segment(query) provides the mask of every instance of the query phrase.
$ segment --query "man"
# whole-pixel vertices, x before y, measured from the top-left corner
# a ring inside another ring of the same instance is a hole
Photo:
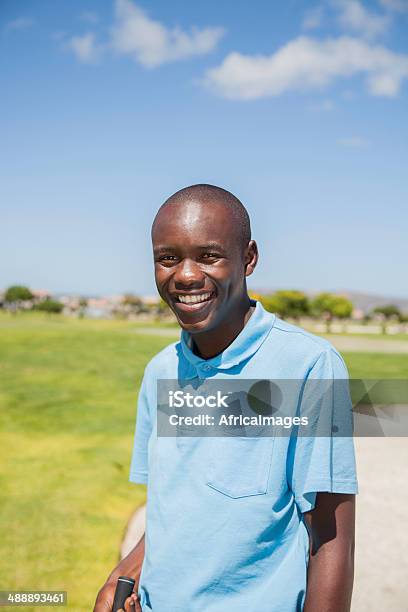
[[[254,379],[332,380],[348,378],[341,356],[328,342],[278,319],[248,297],[246,279],[255,269],[258,258],[257,244],[252,240],[248,214],[241,202],[228,191],[209,185],[193,185],[172,195],[158,211],[152,229],[156,284],[160,294],[174,312],[182,329],[181,341],[168,346],[147,365],[139,397],[137,423],[130,481],[148,484],[146,536],[115,569],[98,595],[95,611],[110,610],[117,576],[126,575],[136,578],[137,594],[126,600],[126,611],[136,609],[170,612],[342,612],[350,610],[353,576],[355,495],[357,491],[353,442],[350,437],[317,437],[209,438],[205,437],[177,438],[156,436],[157,380]],[[325,413],[335,408],[325,404],[316,408]],[[344,410],[351,410],[348,396],[344,398]],[[308,398],[302,398],[301,407],[308,409]]]

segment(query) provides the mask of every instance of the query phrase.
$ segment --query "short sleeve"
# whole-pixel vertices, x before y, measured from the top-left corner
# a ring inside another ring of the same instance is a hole
[[[349,390],[347,369],[341,356],[333,349],[328,349],[319,358],[309,373],[307,380],[312,383],[305,386],[305,391],[299,402],[299,415],[306,415],[319,425],[324,424],[320,428],[322,435],[305,436],[299,435],[292,436],[289,445],[287,468],[288,483],[293,492],[295,500],[301,512],[311,511],[315,506],[317,492],[324,492],[354,494],[358,494],[354,446],[352,431],[352,404]],[[350,424],[347,435],[335,435],[336,428],[330,426],[336,419]],[[326,392],[319,392],[324,386]]]
[[[149,409],[149,405],[146,376],[145,372],[138,397],[137,408],[137,415],[133,449],[129,480],[134,483],[147,484],[148,478],[148,444],[152,431],[152,427]]]

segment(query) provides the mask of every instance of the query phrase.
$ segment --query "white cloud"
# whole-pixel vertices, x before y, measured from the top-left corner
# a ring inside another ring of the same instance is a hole
[[[81,36],[74,36],[66,43],[66,47],[72,50],[79,61],[86,63],[93,63],[97,61],[101,53],[102,49],[100,45],[96,42],[95,33],[89,32]]]
[[[227,98],[246,100],[277,96],[292,90],[323,90],[339,78],[345,78],[360,74],[365,76],[368,91],[373,95],[394,97],[399,91],[403,80],[408,77],[408,55],[395,53],[380,45],[376,45],[348,36],[318,40],[310,37],[302,36],[287,43],[270,56],[254,55],[245,55],[235,52],[228,55],[220,65],[207,71],[203,82],[218,94]]]
[[[191,32],[186,32],[178,28],[169,29],[161,23],[152,19],[140,8],[128,0],[116,0],[116,22],[112,31],[112,46],[119,53],[130,55],[134,60],[146,67],[155,67],[165,63],[183,59],[197,55],[207,54],[214,49],[224,33],[224,29],[217,27],[210,27],[201,29],[192,28]]]
[[[345,29],[360,34],[365,37],[370,39],[382,34],[387,30],[390,24],[390,19],[389,15],[382,15],[369,10],[358,0],[334,0],[334,5],[339,9],[338,20],[341,26]]]
[[[85,22],[92,24],[94,24],[98,23],[99,19],[98,14],[92,11],[83,11],[80,15],[80,19]]]
[[[403,12],[408,11],[408,0],[380,0],[380,3],[384,8],[392,10],[399,12]]]
[[[352,148],[364,148],[368,146],[370,144],[369,141],[363,138],[356,136],[351,136],[349,137],[341,138],[336,142],[342,146]]]
[[[14,20],[8,22],[5,27],[6,30],[24,30],[29,28],[33,26],[34,25],[34,21],[33,19],[24,17],[21,17]]]
[[[302,24],[302,28],[306,30],[311,30],[319,28],[322,24],[323,20],[323,6],[317,6],[307,11]]]

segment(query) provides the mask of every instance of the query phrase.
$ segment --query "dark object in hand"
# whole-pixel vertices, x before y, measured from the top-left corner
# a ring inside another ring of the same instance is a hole
[[[135,580],[129,577],[125,576],[120,576],[118,579],[116,588],[115,593],[113,605],[112,612],[116,612],[121,609],[124,609],[126,599],[132,594],[135,583]]]

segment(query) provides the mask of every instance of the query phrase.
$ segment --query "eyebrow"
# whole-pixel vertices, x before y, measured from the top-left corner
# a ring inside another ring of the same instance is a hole
[[[192,247],[200,251],[213,250],[224,252],[226,248],[215,241],[210,241],[203,245],[199,245]],[[165,245],[160,245],[154,249],[154,253],[158,255],[162,253],[174,252],[178,250],[179,246]]]

